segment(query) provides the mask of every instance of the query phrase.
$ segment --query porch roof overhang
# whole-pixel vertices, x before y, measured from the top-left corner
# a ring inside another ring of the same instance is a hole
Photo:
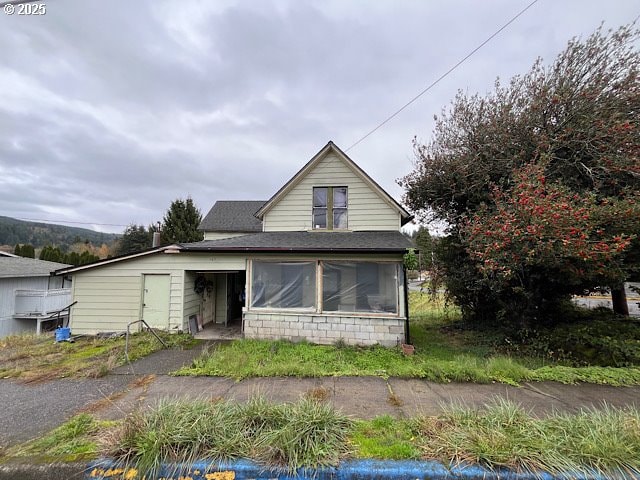
[[[51,275],[62,275],[90,269],[103,267],[114,263],[131,260],[149,255],[164,254],[201,253],[276,253],[337,254],[403,254],[410,248],[414,248],[413,243],[399,231],[320,232],[312,231],[292,231],[290,232],[263,232],[216,240],[211,240],[158,247],[134,253],[97,261],[92,263],[55,270]]]
[[[401,254],[414,245],[401,232],[395,231],[325,232],[291,231],[293,232],[264,232],[225,239],[204,241],[192,243],[180,244],[180,250],[186,252],[244,252],[249,253],[272,252],[301,253],[396,253]]]

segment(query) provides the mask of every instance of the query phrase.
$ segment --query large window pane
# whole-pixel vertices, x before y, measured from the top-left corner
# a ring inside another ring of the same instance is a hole
[[[392,263],[362,262],[323,262],[323,311],[398,313],[398,264]]]
[[[333,214],[333,225],[334,229],[345,229],[348,227],[347,216],[347,209],[335,209],[334,207]]]
[[[327,207],[328,199],[328,187],[313,187],[313,207]]]
[[[316,267],[315,262],[271,262],[253,261],[251,292],[252,292],[251,306],[261,308],[272,308],[315,309],[316,287]]]
[[[334,208],[347,208],[347,187],[333,187],[333,204]]]
[[[327,228],[327,208],[313,208],[313,229],[323,229]]]

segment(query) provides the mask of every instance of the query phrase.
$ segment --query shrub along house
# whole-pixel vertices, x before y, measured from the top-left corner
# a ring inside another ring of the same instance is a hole
[[[406,297],[402,258],[411,244],[399,230],[411,219],[407,211],[388,194],[331,141],[267,201],[218,201],[204,218],[200,227],[206,236],[202,242],[171,245],[77,267],[58,270],[57,274],[73,275],[73,299],[79,303],[73,308],[70,326],[75,334],[125,330],[128,323],[142,318],[152,326],[165,329],[189,330],[189,317],[198,315],[202,323],[226,323],[241,319],[244,336],[249,338],[304,339],[317,343],[332,343],[341,339],[348,344],[381,344],[391,346],[404,341],[407,324]]]

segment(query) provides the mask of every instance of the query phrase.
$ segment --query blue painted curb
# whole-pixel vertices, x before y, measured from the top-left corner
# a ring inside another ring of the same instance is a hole
[[[85,474],[85,480],[154,480],[341,480],[553,480],[557,479],[572,480],[604,480],[608,478],[598,474],[584,475],[570,472],[557,476],[544,472],[519,473],[505,469],[492,470],[475,465],[463,465],[449,468],[436,461],[400,461],[364,460],[344,461],[338,467],[308,468],[299,469],[293,474],[275,469],[269,469],[254,462],[243,460],[228,462],[215,462],[199,461],[188,465],[176,464],[165,465],[154,477],[144,476],[133,467],[120,465],[109,458],[90,463]],[[640,480],[640,472],[624,476],[630,480]]]

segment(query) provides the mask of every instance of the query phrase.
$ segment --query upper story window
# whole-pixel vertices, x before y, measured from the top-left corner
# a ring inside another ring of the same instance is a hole
[[[348,187],[313,187],[313,229],[347,229],[348,225],[347,205],[348,199]]]

